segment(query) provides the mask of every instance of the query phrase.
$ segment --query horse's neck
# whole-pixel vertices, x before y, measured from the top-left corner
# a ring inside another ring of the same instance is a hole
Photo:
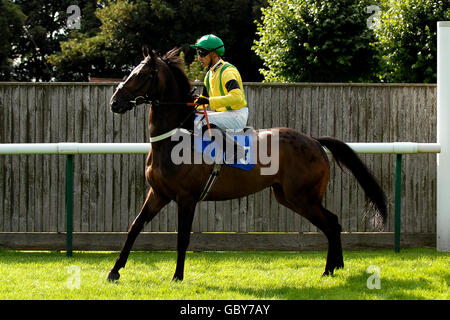
[[[160,101],[161,105],[151,108],[149,115],[149,131],[150,137],[155,137],[167,133],[176,128],[179,128],[181,124],[186,118],[189,107],[181,105],[174,105],[166,104],[171,102],[176,103],[181,103],[186,102],[188,94],[189,93],[181,92],[178,85],[172,76],[165,84],[164,90],[161,92]],[[158,143],[157,149],[159,149],[165,145],[170,145],[170,137]],[[186,112],[179,112],[184,111]]]

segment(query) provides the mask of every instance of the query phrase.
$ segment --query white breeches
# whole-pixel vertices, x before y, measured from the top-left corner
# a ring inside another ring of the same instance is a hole
[[[207,113],[210,124],[214,124],[223,130],[230,129],[238,131],[243,130],[247,123],[248,115],[248,107],[245,107],[238,110],[222,111],[218,112],[214,111],[208,111]],[[202,125],[206,125],[206,119],[202,119]]]

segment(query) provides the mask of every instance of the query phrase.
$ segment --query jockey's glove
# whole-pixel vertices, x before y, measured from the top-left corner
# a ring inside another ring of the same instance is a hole
[[[195,100],[195,103],[197,103],[201,105],[205,105],[209,104],[209,99],[207,97],[201,96],[199,98]]]

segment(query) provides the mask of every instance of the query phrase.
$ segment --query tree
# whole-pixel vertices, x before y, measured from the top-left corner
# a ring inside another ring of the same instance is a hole
[[[17,46],[16,38],[15,35],[20,33],[24,22],[25,16],[18,6],[6,0],[0,0],[0,30],[2,30],[2,35],[0,38],[0,80],[5,81],[10,80],[13,66],[12,46]]]
[[[253,20],[257,18],[264,0],[234,0],[230,1],[214,0],[155,0],[147,1],[141,0],[129,1],[120,0],[116,1],[107,1],[103,7],[98,9],[95,13],[101,24],[100,31],[93,35],[80,33],[72,34],[68,40],[61,43],[61,51],[50,56],[48,60],[55,68],[55,72],[57,80],[86,80],[91,76],[111,77],[120,78],[126,73],[142,58],[140,54],[142,45],[146,44],[162,53],[176,46],[182,47],[188,65],[194,61],[195,51],[188,46],[204,34],[213,33],[221,37],[226,45],[226,58],[240,69],[245,81],[256,81],[261,78],[258,72],[261,63],[251,49],[253,36],[256,30]]]
[[[326,82],[371,81],[376,79],[376,70],[378,66],[377,51],[369,44],[375,40],[374,33],[367,25],[368,16],[366,9],[373,1],[357,0],[338,0],[334,1],[320,0],[270,0],[267,8],[263,9],[263,17],[262,22],[258,23],[257,39],[253,48],[263,61],[266,68],[261,71],[267,81],[308,82]]]
[[[12,57],[15,61],[14,67],[11,73],[12,78],[19,81],[50,81],[53,77],[53,71],[51,66],[47,62],[47,57],[60,50],[59,43],[67,39],[71,31],[67,27],[67,21],[68,17],[67,8],[71,5],[76,5],[80,7],[82,14],[82,27],[80,32],[92,33],[92,29],[98,28],[98,23],[93,15],[98,1],[95,0],[15,0],[14,4],[23,14],[23,23],[21,27],[14,30],[13,38],[14,38],[13,44],[10,48]]]
[[[190,80],[195,81],[203,81],[207,72],[207,70],[203,68],[199,60],[195,59],[191,64],[185,66],[185,70],[186,74]],[[182,51],[179,56],[185,61],[185,55]]]
[[[60,51],[53,54],[48,57],[47,61],[55,67],[54,75],[57,81],[87,81],[90,74],[100,75],[104,77],[115,77],[126,71],[120,67],[122,66],[121,60],[127,60],[130,64],[130,57],[135,56],[138,52],[136,46],[133,45],[133,41],[139,36],[139,32],[125,33],[124,26],[134,25],[143,20],[139,19],[138,13],[139,9],[133,4],[126,1],[119,1],[111,6],[109,2],[104,4],[102,8],[97,9],[95,13],[100,25],[98,32],[71,32],[67,40],[60,42]]]
[[[379,22],[376,26],[375,31],[378,41],[374,43],[374,47],[381,51],[382,61],[379,79],[388,82],[408,82],[425,83],[437,81],[437,50],[436,46],[437,40],[437,21],[450,20],[450,2],[442,0],[383,0],[383,8]]]

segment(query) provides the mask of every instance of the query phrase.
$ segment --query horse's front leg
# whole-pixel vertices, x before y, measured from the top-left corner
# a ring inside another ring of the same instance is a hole
[[[152,220],[157,214],[170,200],[162,196],[157,194],[151,187],[140,212],[134,221],[129,229],[127,237],[125,242],[117,259],[115,264],[109,273],[107,279],[112,282],[118,280],[120,276],[119,271],[121,268],[125,267],[125,265],[131,249],[138,235],[142,230],[145,224]]]
[[[177,247],[177,261],[176,270],[172,281],[182,281],[184,276],[184,270],[186,251],[188,247],[190,240],[190,234],[192,226],[196,204],[197,204],[197,201],[190,199],[183,199],[180,201],[178,201],[178,222]]]

